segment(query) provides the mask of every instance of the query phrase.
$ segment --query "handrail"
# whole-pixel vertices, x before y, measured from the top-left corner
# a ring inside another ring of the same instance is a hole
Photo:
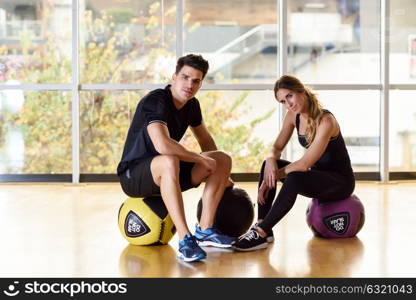
[[[260,31],[264,31],[265,29],[265,27],[269,27],[271,25],[258,25],[235,39],[222,47],[215,51],[214,54],[218,54],[224,52],[228,49],[234,47],[234,46]]]

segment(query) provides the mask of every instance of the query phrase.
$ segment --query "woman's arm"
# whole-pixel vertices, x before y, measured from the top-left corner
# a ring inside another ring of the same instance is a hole
[[[266,159],[266,163],[264,171],[263,181],[265,185],[268,189],[276,187],[274,186],[278,178],[277,176],[278,168],[276,161],[280,158],[283,151],[293,133],[295,126],[295,119],[296,115],[292,112],[288,111],[285,116],[282,128],[272,147],[270,155]]]
[[[315,137],[313,141],[302,157],[298,160],[289,164],[285,167],[278,170],[277,174],[277,178],[282,178],[286,177],[290,173],[296,171],[306,171],[310,169],[314,164],[323,154],[329,142],[331,137],[336,133],[338,127],[335,118],[330,114],[324,114],[318,127]]]
[[[291,137],[293,133],[295,126],[295,119],[296,115],[292,112],[288,111],[285,116],[283,122],[283,126],[272,147],[270,155],[268,158],[273,158],[276,160],[280,158],[283,151]]]

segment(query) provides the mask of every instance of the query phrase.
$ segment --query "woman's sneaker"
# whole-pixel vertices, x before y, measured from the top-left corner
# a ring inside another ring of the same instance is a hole
[[[272,230],[270,230],[266,232],[267,236],[266,238],[268,243],[273,243],[275,239],[274,240],[274,235]],[[256,223],[249,229],[251,230],[256,228],[259,224],[260,223]]]
[[[260,236],[260,234],[254,229],[250,229],[246,234],[242,235],[239,239],[233,246],[234,249],[240,251],[250,251],[267,248],[267,239],[265,236],[264,238]]]
[[[199,246],[196,241],[196,237],[190,234],[187,234],[184,238],[184,239],[179,241],[178,254],[178,258],[186,262],[194,262],[206,258],[206,252],[202,249]]]

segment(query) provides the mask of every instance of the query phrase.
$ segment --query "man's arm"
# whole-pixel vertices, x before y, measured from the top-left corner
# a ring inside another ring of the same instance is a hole
[[[157,152],[163,155],[173,155],[177,156],[180,160],[184,161],[193,162],[201,162],[204,158],[203,156],[197,153],[188,150],[179,143],[171,138],[170,138],[168,129],[166,125],[158,122],[155,122],[148,125],[147,128],[150,137]]]
[[[217,147],[213,138],[207,129],[204,123],[201,123],[199,126],[195,127],[191,127],[191,129],[196,139],[201,148],[202,152],[212,151],[217,150]]]

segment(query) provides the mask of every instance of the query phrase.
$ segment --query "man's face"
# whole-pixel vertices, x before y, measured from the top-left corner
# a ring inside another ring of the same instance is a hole
[[[203,74],[201,71],[189,66],[184,65],[178,73],[173,75],[172,80],[171,93],[172,91],[173,98],[183,103],[185,103],[192,98],[193,98],[200,88],[202,86]]]

